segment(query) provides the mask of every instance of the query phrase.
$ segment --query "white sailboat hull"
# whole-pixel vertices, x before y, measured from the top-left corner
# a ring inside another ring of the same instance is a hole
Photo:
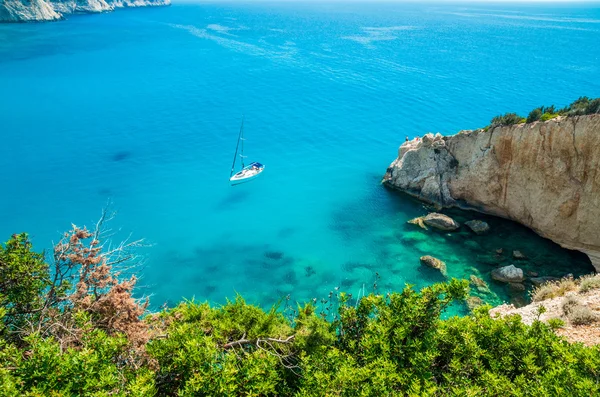
[[[234,185],[239,184],[250,181],[257,178],[264,171],[265,167],[263,164],[254,165],[258,163],[254,163],[244,168],[240,171],[233,175],[230,179],[231,184]]]

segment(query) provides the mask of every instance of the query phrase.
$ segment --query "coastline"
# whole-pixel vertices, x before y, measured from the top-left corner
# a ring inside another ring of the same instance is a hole
[[[44,22],[55,22],[63,20],[69,15],[78,14],[94,14],[110,12],[122,8],[155,7],[171,6],[171,0],[86,0],[84,3],[73,0],[32,0],[29,4],[25,4],[22,0],[6,0],[0,7],[0,23],[21,23]]]

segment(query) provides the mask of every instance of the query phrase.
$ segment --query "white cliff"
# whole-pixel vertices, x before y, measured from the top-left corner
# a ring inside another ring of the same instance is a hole
[[[61,14],[57,13],[48,3],[43,0],[0,0],[0,22],[17,22],[40,21],[51,21],[61,19]]]
[[[596,269],[600,270],[600,115],[555,118],[549,121],[483,130],[462,131],[455,135],[446,137],[432,134],[401,144],[398,158],[391,164],[384,178],[386,184],[441,207],[456,207],[471,209],[517,221],[566,248],[582,251],[589,256]]]
[[[166,6],[171,4],[171,0],[0,0],[0,22],[16,22],[49,21],[63,19],[64,15],[83,13],[95,13],[112,11],[116,8],[153,6]]]

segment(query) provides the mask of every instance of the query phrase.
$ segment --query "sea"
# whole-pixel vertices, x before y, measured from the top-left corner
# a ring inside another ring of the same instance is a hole
[[[457,220],[484,219],[491,225],[491,234],[478,237],[464,228],[450,234],[421,229],[406,221],[432,211],[421,203],[381,185],[381,179],[403,141],[429,132],[447,134],[486,126],[493,116],[507,112],[527,113],[540,105],[564,106],[581,96],[600,97],[600,4],[531,4],[359,2],[227,2],[176,3],[169,7],[127,9],[104,14],[70,16],[61,22],[0,25],[0,241],[6,241],[13,233],[28,232],[38,251],[45,251],[51,263],[52,247],[73,224],[93,228],[105,207],[117,215],[105,225],[105,243],[144,239],[144,246],[136,248],[135,272],[140,296],[150,296],[152,307],[173,306],[184,299],[220,305],[240,294],[249,302],[265,307],[311,302],[321,305],[340,291],[358,295],[399,291],[409,285],[418,289],[447,278],[419,264],[421,255],[432,255],[446,262],[448,278],[480,277],[489,284],[489,291],[474,291],[485,303],[524,302],[528,296],[491,281],[490,271],[501,265],[515,264],[531,275],[562,277],[593,271],[587,257],[563,249],[515,223],[470,212],[450,212]],[[261,161],[267,168],[257,180],[231,187],[229,180],[242,116],[245,120],[245,162]],[[514,260],[513,250],[520,250],[528,259]]]

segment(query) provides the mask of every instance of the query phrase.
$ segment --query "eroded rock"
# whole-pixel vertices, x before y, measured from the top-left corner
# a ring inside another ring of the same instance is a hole
[[[428,226],[444,231],[453,231],[459,228],[460,224],[448,216],[438,213],[431,213],[423,218],[423,223]]]
[[[457,207],[474,210],[517,221],[566,248],[578,250],[587,254],[598,271],[600,271],[600,171],[600,114],[565,118],[561,117],[545,122],[493,128],[488,130],[463,131],[453,136],[443,137],[428,134],[423,139],[406,142],[400,147],[399,156],[391,165],[384,177],[384,183],[423,200],[444,207]]]
[[[438,259],[428,255],[420,257],[420,261],[421,265],[424,265],[429,267],[440,271],[443,275],[447,275],[447,270],[445,262],[442,261]]]

